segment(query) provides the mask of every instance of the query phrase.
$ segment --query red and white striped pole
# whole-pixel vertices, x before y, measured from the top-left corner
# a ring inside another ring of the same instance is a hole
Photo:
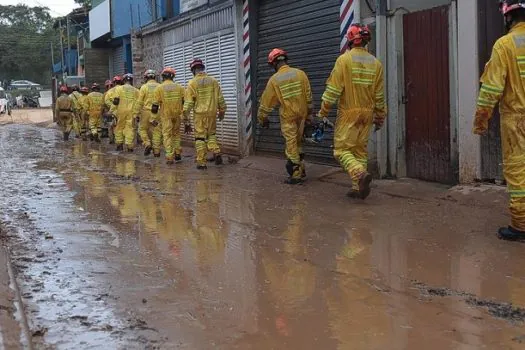
[[[348,45],[348,41],[346,37],[347,32],[349,28],[352,23],[356,23],[360,21],[360,0],[342,0],[340,8],[340,31],[341,39],[340,52],[343,53],[347,50]]]
[[[243,3],[243,60],[245,83],[244,98],[245,106],[245,136],[246,144],[245,155],[249,154],[252,148],[253,132],[252,103],[251,67],[250,43],[249,12],[248,0],[244,0]]]

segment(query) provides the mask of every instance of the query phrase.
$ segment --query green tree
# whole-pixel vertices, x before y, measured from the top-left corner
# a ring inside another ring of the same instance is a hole
[[[51,54],[51,45],[53,41],[56,49],[58,45],[58,39],[53,28],[53,20],[47,7],[31,7],[20,4],[18,5],[0,5],[0,33],[2,33],[2,40],[0,40],[0,80],[28,79],[43,84],[48,84],[50,80]]]
[[[75,2],[76,3],[82,7],[87,7],[91,5],[91,0],[74,0]]]

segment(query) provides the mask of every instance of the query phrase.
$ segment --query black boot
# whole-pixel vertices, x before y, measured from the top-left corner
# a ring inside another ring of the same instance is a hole
[[[94,135],[94,140],[96,143],[100,143],[101,142],[100,138],[98,134]]]
[[[176,154],[175,157],[175,162],[178,163],[182,161],[182,158],[180,154]]]
[[[361,199],[361,195],[359,191],[357,190],[352,190],[354,189],[350,190],[347,194],[348,197],[350,198],[357,199]]]
[[[162,155],[160,153],[154,153],[154,157],[158,158]]]
[[[285,181],[286,184],[294,185],[303,183],[303,181],[301,177],[302,170],[300,166],[300,165],[292,163],[290,160],[288,164],[287,162],[287,172],[290,168],[289,164],[293,164],[291,166],[291,176],[286,180]]]
[[[207,170],[207,166],[205,165],[197,165],[197,169],[200,170]]]
[[[69,139],[69,132],[64,132],[63,135],[63,139],[64,141],[68,141]]]
[[[95,137],[94,135],[90,133],[89,136],[90,141],[94,141]]]
[[[223,160],[221,155],[220,154],[216,154],[215,157],[215,164],[217,165],[221,165],[223,164]]]
[[[123,151],[124,147],[123,149],[123,144],[117,144],[116,147],[116,151]]]
[[[359,192],[361,196],[361,199],[366,199],[369,195],[371,190],[370,188],[370,184],[372,181],[372,177],[369,173],[365,172],[361,177],[359,180]]]
[[[512,241],[523,240],[525,240],[525,232],[517,230],[510,226],[508,227],[503,227],[498,230],[498,236],[500,239]]]
[[[214,153],[214,155],[208,158],[207,159],[208,162],[214,162],[216,160],[216,156]]]
[[[149,156],[151,154],[152,148],[151,146],[146,146],[144,152],[144,156]]]

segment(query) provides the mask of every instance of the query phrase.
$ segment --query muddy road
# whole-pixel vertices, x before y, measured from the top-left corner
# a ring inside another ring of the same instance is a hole
[[[5,348],[62,349],[478,349],[523,349],[525,345],[525,245],[496,240],[495,229],[507,223],[505,194],[499,189],[446,188],[435,185],[400,181],[380,182],[367,202],[350,201],[343,196],[347,190],[335,176],[320,176],[323,171],[310,167],[310,181],[303,186],[292,187],[282,184],[282,162],[257,157],[203,172],[195,170],[191,150],[186,150],[183,164],[169,167],[160,160],[136,154],[118,154],[106,146],[72,141],[64,145],[57,130],[14,124],[0,127],[0,236],[8,254],[9,265],[0,253],[0,264],[15,283],[1,285],[7,297],[0,300],[0,341]]]

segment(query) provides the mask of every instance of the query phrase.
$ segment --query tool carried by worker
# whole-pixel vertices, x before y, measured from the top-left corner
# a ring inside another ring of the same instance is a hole
[[[327,119],[329,118],[324,118],[322,121],[315,124],[309,123],[305,126],[303,137],[304,137],[305,142],[310,143],[317,144],[322,142],[324,138],[325,130],[328,129],[333,130],[334,124]]]

